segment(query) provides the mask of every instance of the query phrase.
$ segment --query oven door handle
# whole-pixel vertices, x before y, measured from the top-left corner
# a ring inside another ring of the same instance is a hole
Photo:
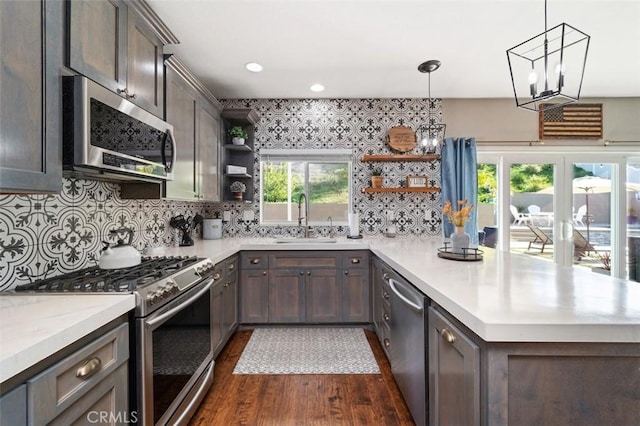
[[[209,291],[215,279],[211,278],[207,280],[207,281],[203,289],[199,290],[197,293],[190,297],[186,300],[181,302],[169,310],[163,313],[152,319],[148,319],[146,322],[147,326],[153,328],[155,325],[163,322],[167,319],[183,309],[190,304],[196,301],[200,297],[204,294]]]

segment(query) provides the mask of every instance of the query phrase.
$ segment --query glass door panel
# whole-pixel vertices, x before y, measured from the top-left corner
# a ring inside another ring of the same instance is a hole
[[[498,232],[498,226],[496,205],[497,189],[497,168],[496,164],[486,163],[478,164],[478,194],[477,217],[477,228],[479,232],[480,239],[479,244],[489,247],[495,248],[497,244]]]

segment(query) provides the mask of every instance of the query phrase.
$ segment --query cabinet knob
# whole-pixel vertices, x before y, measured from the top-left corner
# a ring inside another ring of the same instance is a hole
[[[358,264],[360,263],[360,259],[358,258],[353,258],[349,261],[353,264]]]
[[[388,313],[384,313],[383,315],[383,319],[387,322],[391,321],[390,320],[390,315]]]
[[[305,274],[303,273],[305,272],[301,271],[299,273],[301,276]]]
[[[77,369],[76,373],[76,377],[83,379],[85,379],[91,376],[101,369],[101,361],[99,357],[94,357],[87,360]]]
[[[388,292],[384,291],[383,294],[383,298],[387,300],[388,300],[390,296]]]
[[[228,268],[230,270],[234,270],[235,268],[235,264],[230,264]]]
[[[349,271],[347,270],[345,270],[344,273],[346,275],[348,275]]]
[[[265,272],[264,270],[262,273],[263,276],[266,276],[267,274],[266,270]]]
[[[215,281],[219,279],[220,279],[221,276],[220,273],[216,273],[215,275],[214,273],[213,280]]]
[[[250,260],[250,263],[253,264],[259,264],[260,262],[260,258],[254,258]]]
[[[389,339],[384,339],[384,345],[387,349],[390,345],[390,343]]]
[[[307,276],[310,276],[311,274],[311,272],[309,271],[307,271]]]
[[[443,338],[449,343],[454,343],[456,339],[455,335],[452,332],[445,328],[444,327],[440,333]]]
[[[390,278],[389,274],[385,273],[383,275],[383,279],[388,282]]]

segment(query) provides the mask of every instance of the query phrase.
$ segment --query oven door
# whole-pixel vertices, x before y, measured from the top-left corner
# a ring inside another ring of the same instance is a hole
[[[207,279],[185,294],[144,318],[136,318],[136,329],[139,340],[137,344],[137,401],[139,424],[168,424],[170,419],[172,424],[186,423],[213,382],[213,360],[211,311],[212,303],[212,288],[213,279]]]

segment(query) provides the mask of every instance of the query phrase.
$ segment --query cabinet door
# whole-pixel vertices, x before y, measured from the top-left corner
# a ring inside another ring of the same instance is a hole
[[[223,297],[223,328],[226,338],[230,337],[237,327],[238,323],[238,316],[237,312],[238,302],[238,257],[235,256],[224,262],[225,272],[225,279]]]
[[[269,322],[269,290],[268,273],[267,269],[243,269],[240,274],[240,286],[239,290],[240,304],[240,322],[244,324],[265,323]]]
[[[224,310],[225,306],[224,301],[223,294],[225,287],[224,279],[220,279],[217,283],[215,283],[212,289],[211,320],[212,334],[212,343],[214,358],[222,349],[226,334],[223,326]]]
[[[128,15],[127,48],[126,52],[127,58],[126,62],[127,66],[126,84],[128,99],[159,117],[163,117],[163,105],[164,101],[163,94],[164,71],[163,60],[163,44],[137,13],[129,8]]]
[[[480,425],[480,354],[478,346],[467,337],[454,324],[433,308],[429,308],[429,409],[429,425]]]
[[[61,92],[59,72],[62,62],[63,3],[53,1],[0,1],[0,122],[0,138],[2,146],[0,150],[0,192],[19,192],[34,193],[59,192],[62,186],[61,112]]]
[[[184,81],[180,75],[171,68],[166,68],[166,120],[174,126],[174,135],[177,147],[176,162],[174,166],[174,180],[166,183],[166,197],[193,201],[197,199],[195,176],[196,132],[195,128],[197,95],[193,89]]]
[[[270,271],[268,300],[269,298],[269,323],[296,323],[305,321],[304,271],[300,269],[277,269]]]
[[[343,305],[342,309],[343,313],[343,322],[371,322],[370,295],[370,285],[368,269],[362,268],[348,268],[346,264],[343,273],[343,283],[342,287],[343,295]]]
[[[219,189],[218,156],[220,141],[220,119],[219,114],[214,107],[204,101],[198,109],[198,156],[197,169],[198,191],[198,198],[207,201],[219,201]]]
[[[69,50],[67,54],[68,66],[79,73],[84,75],[115,92],[126,88],[126,73],[127,69],[126,52],[126,36],[128,15],[125,0],[75,0],[66,2],[68,9],[67,33]]]
[[[343,295],[341,282],[341,278],[338,271],[334,269],[310,269],[303,270],[305,282],[306,316],[306,321],[314,323],[339,323],[342,319],[342,303]]]

